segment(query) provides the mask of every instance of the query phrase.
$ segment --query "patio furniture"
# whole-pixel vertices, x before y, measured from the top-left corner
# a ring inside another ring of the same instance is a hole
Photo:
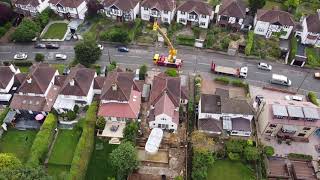
[[[117,125],[112,125],[110,129],[112,132],[116,132],[118,130],[119,126],[120,125],[115,126]]]

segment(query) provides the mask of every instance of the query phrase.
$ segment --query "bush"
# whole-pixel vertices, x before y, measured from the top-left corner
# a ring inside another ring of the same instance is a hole
[[[129,141],[135,144],[136,143],[136,139],[138,135],[138,128],[139,130],[138,123],[136,122],[129,122],[131,123],[127,124],[123,131],[123,137],[125,141]]]
[[[294,36],[293,36],[290,41],[290,48],[291,50],[289,56],[289,62],[290,62],[294,59],[297,52],[298,46],[297,38]]]
[[[177,44],[182,45],[190,46],[194,46],[195,40],[196,39],[192,36],[182,35],[178,35],[176,38]]]
[[[2,113],[0,115],[0,125],[4,124],[3,123],[3,121],[5,118],[10,109],[9,107],[6,107]]]
[[[12,64],[14,64],[16,66],[32,66],[33,65],[32,61],[13,61]]]
[[[70,110],[66,112],[68,113],[66,115],[68,120],[70,121],[75,120],[77,116],[75,112]]]
[[[250,54],[251,56],[251,51],[253,47],[254,35],[253,31],[249,31],[248,36],[248,38],[246,44],[245,51],[245,55],[249,56]]]
[[[106,121],[104,117],[100,116],[97,118],[96,124],[97,128],[101,130],[103,130],[105,127]]]
[[[318,67],[320,67],[320,54],[317,54],[314,48],[309,47],[307,48],[306,48],[307,64],[308,65],[313,68]]]
[[[5,23],[3,27],[0,27],[0,37],[1,37],[6,34],[6,33],[12,26],[10,22],[6,22],[8,23]]]
[[[229,152],[228,155],[229,159],[235,161],[237,161],[241,159],[241,157],[239,153],[235,153]]]
[[[79,113],[79,109],[80,109],[78,105],[75,105],[73,109],[73,110],[77,115]]]
[[[129,34],[128,34],[130,41],[136,40],[135,39],[136,37],[142,34],[142,26],[143,24],[141,19],[140,18],[136,18],[138,19],[135,19],[133,28],[129,30]]]
[[[289,159],[293,159],[298,160],[299,159],[300,160],[304,160],[311,161],[313,159],[311,155],[300,154],[294,153],[289,153],[288,156]]]
[[[100,39],[103,41],[108,41],[124,43],[128,43],[130,40],[129,36],[128,31],[126,31],[122,28],[115,27],[117,28],[113,28],[104,32],[100,35]]]
[[[166,70],[165,73],[167,75],[171,77],[177,77],[178,75],[178,73],[176,69],[170,68]]]
[[[38,25],[33,21],[29,19],[26,18],[25,17],[17,28],[16,30],[12,35],[12,39],[17,42],[29,42],[37,36],[40,31],[40,29]]]
[[[69,175],[67,179],[71,180],[78,179],[85,179],[85,177],[88,166],[94,146],[94,133],[95,127],[97,106],[97,102],[93,102],[89,107],[89,108],[86,114],[85,120],[83,126],[83,131],[80,138],[75,151],[74,156],[72,161]]]
[[[49,11],[53,11],[49,8],[47,8],[35,17],[35,21],[38,25],[40,27],[43,29],[49,22],[49,16],[51,12]]]
[[[273,155],[274,153],[274,148],[271,146],[265,146],[264,149],[264,153],[267,154],[265,155],[269,157]]]
[[[247,85],[247,83],[239,79],[233,79],[232,81],[231,79],[231,83],[233,86],[242,87],[246,87]]]
[[[316,93],[314,92],[309,92],[308,95],[309,100],[314,104],[318,106],[319,106],[319,102],[318,102]]]
[[[259,159],[260,153],[257,147],[249,146],[248,146],[244,148],[244,156],[247,161],[254,161]]]
[[[55,129],[57,126],[57,119],[53,114],[49,113],[36,136],[31,148],[29,158],[27,162],[27,164],[34,167],[37,166],[43,162],[49,149],[48,149],[53,139],[54,133],[55,133]]]
[[[242,140],[230,140],[226,142],[226,144],[227,152],[238,153],[242,153],[244,149],[244,148],[246,145],[246,141]]]
[[[140,68],[139,73],[139,79],[141,80],[145,80],[145,78],[147,74],[147,67],[144,63]]]
[[[231,39],[230,38],[226,36],[227,37],[225,37],[220,41],[222,50],[227,50],[231,41]]]
[[[214,80],[223,84],[227,84],[226,85],[230,83],[230,79],[227,77],[216,77]]]
[[[193,152],[192,163],[192,179],[199,180],[207,180],[207,176],[208,168],[209,168],[213,165],[214,161],[214,159],[212,155],[209,151],[195,151]]]
[[[41,53],[36,53],[35,58],[36,63],[37,62],[40,62],[44,61],[44,57],[46,57]]]

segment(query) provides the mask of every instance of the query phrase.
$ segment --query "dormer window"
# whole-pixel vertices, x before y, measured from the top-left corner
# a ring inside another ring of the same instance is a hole
[[[115,91],[117,90],[117,84],[113,83],[115,84],[112,84],[112,90]]]
[[[30,79],[27,79],[27,83],[29,83],[29,85],[32,81],[32,78],[28,78]]]
[[[72,80],[71,78],[70,85],[70,86],[74,86],[74,82],[75,83],[73,78]]]

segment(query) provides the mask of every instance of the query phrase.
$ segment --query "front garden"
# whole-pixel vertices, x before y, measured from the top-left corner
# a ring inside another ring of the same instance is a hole
[[[63,39],[64,35],[66,34],[67,28],[68,28],[66,23],[60,22],[58,23],[54,23],[50,25],[45,33],[43,34],[42,39]]]
[[[249,44],[251,45],[250,50],[246,47],[246,55],[250,56],[254,56],[263,59],[267,58],[272,60],[276,60],[280,58],[281,58],[281,50],[279,46],[279,42],[280,42],[279,38],[275,37],[272,37],[268,39],[266,39],[263,37],[255,35],[253,35],[253,39],[252,37],[251,39],[249,35],[247,41],[247,45]]]
[[[320,67],[320,52],[319,48],[316,48],[308,47],[304,50],[306,50],[307,59],[306,66],[309,67],[313,68],[318,67]]]

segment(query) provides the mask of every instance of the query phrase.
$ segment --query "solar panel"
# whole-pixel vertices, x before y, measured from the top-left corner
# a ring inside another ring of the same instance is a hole
[[[286,107],[283,105],[273,104],[272,107],[273,114],[274,116],[278,116],[287,117],[288,115],[288,113]]]
[[[303,110],[305,118],[310,119],[319,119],[320,121],[320,117],[319,112],[317,108],[305,107],[303,107]]]
[[[288,113],[290,117],[299,118],[304,118],[304,113],[303,115],[302,107],[294,106],[287,106]]]

